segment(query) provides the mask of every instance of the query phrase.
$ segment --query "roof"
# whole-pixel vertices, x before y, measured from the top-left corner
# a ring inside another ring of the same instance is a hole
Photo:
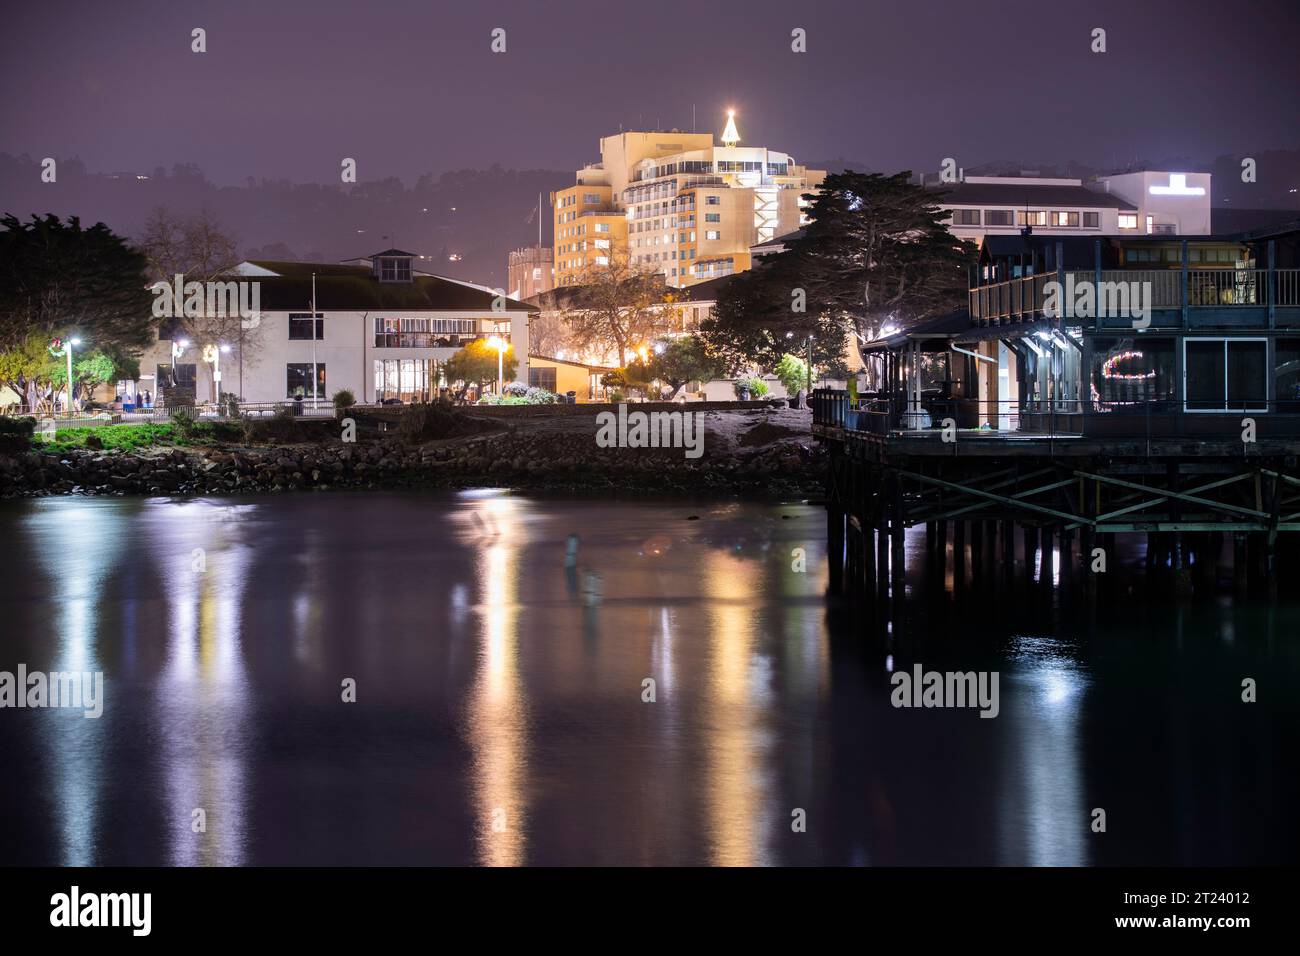
[[[728,275],[708,280],[678,289],[673,290],[674,301],[692,301],[696,302],[715,301],[723,290],[735,280],[737,276],[744,273],[735,273]]]
[[[417,258],[417,254],[393,248],[384,251],[371,254],[368,258],[389,257],[406,257]]]
[[[859,346],[859,353],[866,353],[897,349],[907,342],[934,339],[950,340],[958,335],[971,330],[971,317],[965,309],[926,319],[900,330],[885,338],[879,338]]]
[[[1000,258],[1024,255],[1043,261],[1047,258],[1055,259],[1055,250],[1059,242],[1066,269],[1091,267],[1094,263],[1094,242],[1098,239],[1106,240],[1115,237],[1081,236],[1069,236],[1034,234],[1027,237],[1019,234],[988,234],[983,237],[980,250],[981,262],[986,258]]]
[[[549,356],[534,353],[529,355],[530,361],[538,361],[549,362],[561,365],[584,369],[589,372],[607,372],[616,371],[616,368],[589,364],[570,360],[564,360]]]
[[[945,194],[937,198],[941,206],[994,206],[1006,208],[1022,208],[1028,206],[1044,206],[1136,210],[1138,207],[1115,194],[1096,191],[1080,185],[1037,185],[1010,181],[1006,183],[962,182],[939,185]]]
[[[312,304],[312,275],[315,274],[315,298],[317,311],[409,310],[413,311],[492,312],[497,293],[489,289],[438,276],[416,275],[411,282],[379,282],[369,267],[322,263],[285,262],[269,260],[249,260],[248,264],[275,274],[258,277],[261,308],[268,311],[308,310]],[[536,307],[506,297],[503,311],[536,311]]]
[[[787,243],[791,242],[803,237],[806,231],[803,227],[750,247],[751,251],[761,255],[770,252],[778,252],[783,251]]]

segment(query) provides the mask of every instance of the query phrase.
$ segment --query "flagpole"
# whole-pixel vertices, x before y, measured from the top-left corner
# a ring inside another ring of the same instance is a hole
[[[316,307],[316,274],[312,272],[312,323],[311,327],[312,333],[312,366],[313,408],[315,408],[317,399],[318,377],[316,353],[317,322]]]

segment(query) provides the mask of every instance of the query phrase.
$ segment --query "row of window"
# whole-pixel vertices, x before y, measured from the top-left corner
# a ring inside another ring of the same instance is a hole
[[[1099,212],[1027,210],[983,210],[957,209],[952,212],[952,224],[962,226],[980,226],[983,219],[983,225],[994,226],[1048,226],[1067,228],[1073,227],[1100,228]],[[1136,216],[1132,216],[1134,223],[1127,228],[1136,228]]]
[[[1149,249],[1125,249],[1125,261],[1129,263],[1181,263],[1181,249],[1177,247]],[[1241,258],[1242,252],[1233,248],[1188,248],[1188,262],[1207,263],[1235,263]]]

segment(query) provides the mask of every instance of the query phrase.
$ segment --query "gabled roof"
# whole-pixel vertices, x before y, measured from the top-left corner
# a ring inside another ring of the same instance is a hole
[[[896,349],[910,341],[923,341],[931,339],[950,340],[965,332],[969,332],[971,327],[971,317],[965,309],[926,319],[883,338],[879,338],[859,345],[859,353],[866,353]]]
[[[936,200],[943,206],[993,206],[1001,208],[1022,209],[1027,206],[1051,206],[1067,208],[1100,208],[1130,211],[1139,208],[1115,194],[1096,191],[1080,185],[1029,184],[1010,181],[1006,183],[963,182],[939,185],[945,194]]]
[[[371,254],[368,258],[389,257],[405,257],[416,258],[417,254],[393,248],[384,251]]]
[[[379,282],[369,267],[323,263],[307,263],[266,260],[250,260],[237,267],[234,273],[258,278],[261,308],[267,311],[310,310],[312,301],[312,275],[315,274],[316,307],[318,311],[370,311],[393,310],[491,313],[497,293],[490,289],[439,276],[416,275],[411,282]],[[508,298],[504,302],[504,311],[537,311],[536,307]]]

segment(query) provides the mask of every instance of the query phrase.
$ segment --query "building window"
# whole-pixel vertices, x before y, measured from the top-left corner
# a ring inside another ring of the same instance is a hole
[[[984,213],[985,224],[989,226],[1012,226],[1014,222],[1014,214],[1012,210],[985,210]]]
[[[720,222],[720,213],[705,213],[705,222],[711,222],[716,223]]]
[[[716,195],[708,195],[705,199],[706,205],[720,205],[720,196]]]
[[[325,363],[291,363],[286,365],[287,375],[287,397],[292,399],[297,397],[323,399],[326,391],[326,368]],[[315,370],[315,388],[313,388],[313,366]]]
[[[324,335],[323,313],[289,313],[288,339],[292,340],[324,340]]]
[[[380,281],[403,282],[412,282],[411,260],[404,257],[381,257],[379,261],[380,269]]]
[[[1212,339],[1191,338],[1184,340],[1185,354],[1184,377],[1186,388],[1186,411],[1267,411],[1267,341],[1263,339]]]
[[[1053,227],[1077,227],[1079,224],[1079,212],[1073,212],[1056,211],[1052,213],[1051,222]]]
[[[1091,393],[1095,411],[1103,413],[1144,412],[1150,402],[1173,402],[1176,398],[1176,375],[1175,342],[1172,338],[1142,338],[1098,338],[1093,340],[1091,379]]]
[[[175,387],[190,388],[195,388],[197,379],[197,365],[193,363],[178,363],[175,368],[176,376]],[[157,369],[155,383],[156,388],[172,387],[172,364],[158,364]]]
[[[583,203],[589,205],[598,205],[601,200],[599,194],[583,193]]]
[[[437,382],[437,363],[431,359],[389,359],[373,361],[375,397],[377,401],[396,399],[406,403],[417,401],[426,401],[433,398]]]
[[[595,233],[610,233],[610,228],[609,224],[605,223],[596,223],[595,226]]]
[[[1138,226],[1138,218],[1137,214],[1125,213],[1118,214],[1118,227],[1124,229],[1136,229]]]
[[[953,221],[954,225],[968,226],[980,226],[981,218],[980,210],[970,210],[958,209],[953,211]]]
[[[1047,223],[1047,215],[1046,211],[1029,211],[1017,211],[1017,221],[1020,226],[1045,226]]]
[[[1095,212],[1085,212],[1082,214],[1083,218],[1083,226],[1086,228],[1099,228],[1099,213]]]
[[[529,387],[543,388],[555,394],[557,385],[556,369],[545,367],[529,367]]]
[[[720,231],[716,230],[709,230],[705,232],[705,236],[706,240],[720,240]]]

